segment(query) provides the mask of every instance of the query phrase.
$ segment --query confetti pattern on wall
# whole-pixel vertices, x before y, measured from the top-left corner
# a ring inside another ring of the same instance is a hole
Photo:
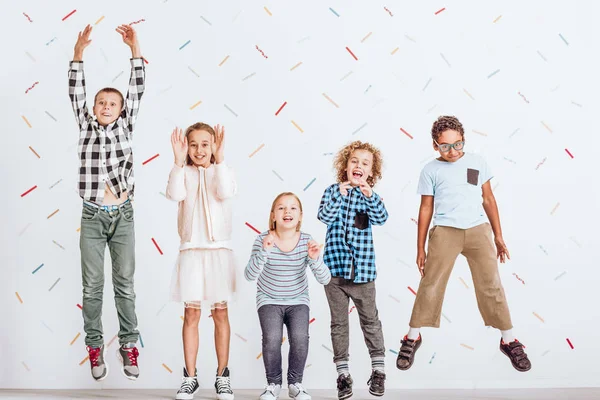
[[[259,388],[264,384],[260,329],[255,307],[255,284],[244,281],[242,273],[254,239],[265,228],[272,199],[283,190],[299,194],[304,206],[302,229],[323,244],[326,226],[315,219],[322,191],[336,179],[331,163],[338,149],[351,140],[368,141],[381,148],[384,158],[383,180],[373,189],[385,199],[391,217],[383,227],[373,227],[378,264],[377,297],[387,347],[388,389],[410,384],[394,367],[397,345],[406,332],[420,277],[414,261],[419,197],[415,193],[421,167],[435,157],[429,131],[438,114],[456,115],[464,122],[467,150],[482,154],[494,170],[493,187],[511,260],[498,269],[511,307],[516,336],[526,344],[535,368],[525,376],[502,375],[504,381],[535,386],[547,382],[586,385],[591,376],[587,358],[595,329],[583,329],[576,322],[596,320],[576,305],[600,278],[593,260],[600,239],[595,232],[598,217],[589,208],[600,201],[599,192],[589,192],[599,143],[590,114],[597,99],[589,89],[596,80],[597,55],[588,52],[598,44],[591,33],[595,21],[588,9],[598,8],[591,0],[563,6],[548,4],[542,8],[512,0],[498,5],[446,4],[296,3],[160,1],[107,2],[102,7],[57,3],[55,13],[42,13],[45,3],[35,0],[21,10],[15,2],[3,10],[12,39],[2,46],[10,63],[2,76],[4,120],[11,138],[2,162],[7,204],[4,209],[6,276],[1,285],[10,314],[6,336],[15,349],[2,362],[20,373],[0,376],[3,387],[68,388],[76,382],[91,383],[83,328],[79,238],[81,210],[77,189],[77,128],[66,90],[67,64],[79,30],[93,24],[92,43],[84,53],[88,105],[91,113],[94,93],[108,85],[125,91],[129,74],[129,51],[113,29],[121,23],[131,24],[139,35],[148,81],[133,136],[135,174],[136,284],[140,361],[146,386],[172,389],[178,386],[183,362],[181,347],[182,306],[169,302],[170,280],[180,244],[176,226],[177,204],[166,199],[165,187],[173,161],[169,135],[175,126],[184,128],[198,121],[226,126],[226,163],[234,167],[238,186],[233,215],[234,249],[238,265],[238,298],[228,309],[232,327],[231,366],[235,387]],[[467,263],[460,255],[447,288],[439,333],[425,330],[423,349],[411,372],[418,386],[446,379],[448,371],[461,371],[461,379],[476,385],[492,382],[511,368],[505,357],[489,358],[486,351],[495,351],[477,309],[474,286]],[[311,305],[309,366],[304,377],[307,388],[335,388],[327,299],[309,271]],[[116,389],[130,387],[117,373],[118,322],[112,293],[110,255],[106,252],[103,326],[112,372],[105,382]],[[210,312],[202,312],[199,361],[202,388],[214,385],[207,371],[216,368]],[[369,364],[355,306],[349,306],[353,376],[368,374]],[[537,368],[541,356],[548,364],[573,366],[565,379],[564,371]],[[44,360],[54,360],[56,376],[49,378]],[[282,342],[282,350],[287,353],[290,341]],[[30,331],[41,336],[31,343]],[[361,377],[354,387],[366,388]]]

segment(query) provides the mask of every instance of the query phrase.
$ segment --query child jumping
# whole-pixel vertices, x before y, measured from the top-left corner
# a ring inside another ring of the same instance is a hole
[[[492,172],[483,158],[475,154],[464,152],[464,129],[458,118],[451,116],[441,116],[434,123],[432,129],[433,148],[439,152],[440,157],[428,163],[421,172],[418,188],[421,199],[418,221],[417,252],[417,264],[421,278],[410,321],[408,334],[402,339],[396,367],[405,371],[412,366],[416,352],[422,344],[421,327],[439,327],[443,300],[449,277],[459,253],[466,257],[472,274],[479,310],[486,326],[494,327],[501,331],[500,349],[510,360],[514,368],[522,372],[530,370],[531,365],[523,346],[513,335],[511,318],[503,287],[499,277],[497,258],[503,263],[510,258],[508,250],[503,238],[497,204],[491,186]],[[429,231],[428,252],[424,250],[432,214],[433,226]]]
[[[78,191],[83,201],[80,235],[81,262],[83,291],[82,310],[86,335],[85,340],[93,378],[98,381],[105,379],[109,371],[106,361],[101,317],[104,285],[104,255],[107,244],[110,250],[112,265],[112,279],[120,328],[118,333],[120,346],[116,353],[122,364],[121,371],[128,379],[135,380],[139,376],[137,340],[138,336],[134,286],[135,256],[134,215],[132,204],[134,188],[132,141],[141,98],[145,87],[145,69],[136,32],[130,25],[121,25],[116,30],[131,50],[131,74],[126,98],[116,89],[108,87],[100,90],[94,97],[93,116],[89,112],[86,102],[86,88],[83,66],[83,51],[91,43],[90,36],[92,28],[89,24],[78,36],[69,70],[69,94],[79,129],[78,153],[80,162]]]
[[[321,200],[318,213],[318,219],[327,225],[324,261],[331,271],[332,279],[325,289],[330,309],[331,319],[331,336],[337,373],[338,399],[343,400],[352,396],[352,380],[349,369],[349,319],[348,315],[349,299],[353,301],[359,316],[361,326],[371,359],[372,373],[367,383],[371,394],[377,396],[383,396],[385,389],[385,353],[384,338],[376,304],[376,290],[375,286],[376,272],[375,254],[371,226],[376,225],[383,225],[389,216],[381,198],[371,189],[382,176],[382,157],[380,151],[371,144],[355,141],[342,148],[335,157],[334,164],[337,174],[337,182],[326,189]]]
[[[179,256],[173,273],[171,297],[173,301],[182,302],[185,307],[182,333],[185,364],[182,383],[175,399],[192,399],[199,389],[196,365],[199,342],[198,326],[203,305],[210,309],[215,328],[214,338],[218,364],[215,386],[217,398],[223,400],[233,400],[234,396],[230,383],[230,372],[228,366],[230,339],[230,328],[228,316],[228,302],[236,288],[236,272],[231,240],[232,228],[232,217],[231,200],[237,192],[233,171],[224,163],[224,128],[218,125],[214,128],[204,123],[196,123],[187,128],[184,135],[177,127],[172,133],[171,142],[176,163],[170,173],[166,194],[167,198],[178,202],[178,230],[181,241]]]
[[[269,220],[269,230],[259,235],[254,243],[250,259],[245,270],[246,280],[254,280],[258,278],[256,301],[262,332],[262,352],[266,373],[267,385],[259,400],[276,400],[280,394],[282,382],[282,362],[281,349],[284,325],[286,326],[290,345],[287,379],[290,398],[298,400],[311,400],[310,396],[302,385],[303,375],[309,347],[309,296],[306,269],[310,268],[319,283],[324,285],[330,282],[331,274],[319,256],[320,248],[310,235],[300,230],[303,216],[301,202],[295,194],[287,192],[277,196],[272,205]]]

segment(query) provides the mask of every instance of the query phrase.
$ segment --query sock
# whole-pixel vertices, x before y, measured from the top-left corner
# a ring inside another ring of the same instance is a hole
[[[383,357],[374,357],[372,358],[371,359],[372,369],[375,371],[385,372],[385,358]]]
[[[340,361],[336,362],[336,368],[338,375],[338,376],[343,375],[350,375],[349,368],[349,362],[347,361]]]
[[[130,349],[134,347],[135,347],[135,343],[125,343],[127,344],[122,344],[122,348],[125,349]]]
[[[413,328],[411,326],[407,335],[408,339],[413,340],[414,340],[418,339],[420,332],[420,328]]]
[[[507,330],[501,331],[502,339],[505,344],[508,344],[514,341],[515,341],[515,337],[512,331],[512,329]]]

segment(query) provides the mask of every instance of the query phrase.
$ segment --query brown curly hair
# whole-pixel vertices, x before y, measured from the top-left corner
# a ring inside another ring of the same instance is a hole
[[[372,187],[382,178],[382,166],[383,162],[381,152],[380,150],[368,142],[354,141],[342,148],[336,155],[333,162],[335,170],[337,171],[337,182],[340,183],[347,181],[347,172],[346,172],[348,161],[352,154],[356,150],[366,150],[373,154],[373,164],[371,174],[367,179],[367,183]]]
[[[201,122],[197,122],[186,129],[185,133],[185,137],[189,140],[189,135],[194,131],[203,130],[209,133],[214,139],[216,135],[214,129],[209,125],[205,123]],[[191,159],[188,154],[186,157],[186,165],[193,165],[193,161]],[[213,153],[210,162],[211,164],[215,163],[215,158]]]
[[[437,141],[443,132],[447,130],[454,130],[460,133],[464,139],[464,130],[463,126],[459,120],[454,116],[440,116],[433,124],[431,132],[432,138]]]

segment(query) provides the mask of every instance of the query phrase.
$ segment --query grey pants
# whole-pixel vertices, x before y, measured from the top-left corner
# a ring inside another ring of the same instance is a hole
[[[352,299],[358,313],[363,336],[371,358],[378,357],[385,357],[385,348],[381,322],[379,319],[376,304],[376,295],[375,282],[361,283],[355,283],[340,277],[332,277],[330,283],[324,287],[329,304],[331,316],[331,336],[334,354],[333,362],[349,361],[349,299]]]
[[[104,284],[104,258],[106,246],[109,247],[112,263],[112,280],[114,288],[114,296],[120,327],[118,335],[120,344],[133,343],[137,342],[139,335],[135,310],[134,276],[135,268],[134,216],[132,204],[128,202],[120,206],[118,210],[108,212],[84,203],[82,212],[80,238],[81,262],[83,293],[83,299],[82,303],[86,346],[99,347],[103,344],[102,320],[101,322]]]
[[[282,384],[282,358],[281,351],[284,323],[286,327],[290,346],[288,358],[288,365],[287,384],[302,383],[303,375],[309,348],[309,307],[303,304],[297,305],[274,305],[268,304],[260,307],[258,311],[262,332],[262,350],[267,380],[267,384]]]

